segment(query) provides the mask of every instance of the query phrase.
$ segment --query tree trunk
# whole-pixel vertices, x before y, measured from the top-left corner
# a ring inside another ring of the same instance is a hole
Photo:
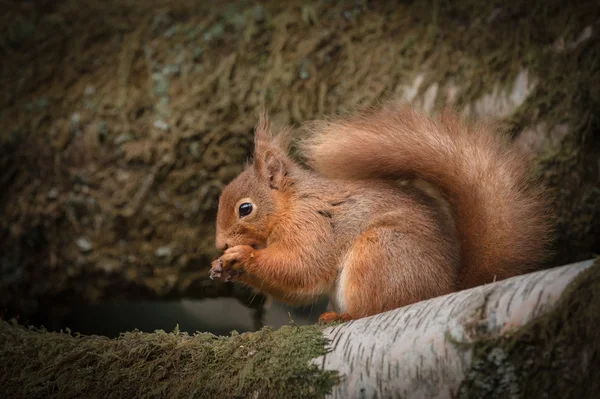
[[[371,317],[325,328],[286,326],[276,331],[267,328],[255,333],[218,337],[213,335],[157,332],[152,334],[132,332],[115,339],[76,336],[32,330],[0,321],[0,396],[5,397],[225,397],[284,398],[301,397],[370,398],[374,397],[431,398],[476,397],[591,397],[591,393],[600,388],[600,339],[597,327],[600,323],[600,263],[592,260],[513,278],[419,303]]]

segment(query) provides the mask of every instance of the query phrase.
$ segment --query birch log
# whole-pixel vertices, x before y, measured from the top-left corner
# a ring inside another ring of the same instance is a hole
[[[331,340],[331,352],[313,361],[326,370],[334,370],[340,372],[341,380],[334,388],[330,396],[334,398],[451,398],[459,396],[459,389],[473,365],[473,349],[476,343],[513,333],[552,309],[572,281],[594,264],[593,259],[583,262],[525,275],[418,303],[374,316],[342,324],[326,329],[323,334]],[[504,377],[515,382],[513,389],[506,389],[507,396],[497,396],[499,392],[489,392],[496,397],[519,397],[518,376],[511,376],[515,369],[508,366]],[[497,348],[495,355],[500,361],[504,355],[501,348]],[[583,304],[598,309],[598,302]],[[558,369],[554,378],[562,378]]]
[[[129,332],[115,339],[50,332],[27,328],[0,320],[0,398],[216,398],[322,398],[327,395],[334,398],[575,398],[600,397],[600,272],[600,261],[587,261],[518,277],[419,303],[375,316],[328,327],[306,326],[285,326],[279,329],[264,328],[256,332],[220,337],[205,333],[189,334],[177,331],[149,333]]]

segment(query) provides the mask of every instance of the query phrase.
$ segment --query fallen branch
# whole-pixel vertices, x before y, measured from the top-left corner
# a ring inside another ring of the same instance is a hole
[[[206,334],[128,332],[116,339],[45,332],[0,321],[0,396],[9,398],[84,397],[203,397],[304,398],[329,396],[342,398],[373,397],[431,398],[472,397],[540,397],[583,398],[600,389],[600,331],[600,262],[588,261],[518,277],[419,303],[372,317],[324,328],[314,326],[266,328],[256,332],[222,337]]]

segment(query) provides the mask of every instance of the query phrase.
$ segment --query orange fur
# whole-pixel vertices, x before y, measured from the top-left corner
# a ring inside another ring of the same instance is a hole
[[[213,269],[222,268],[224,276],[250,285],[288,303],[308,302],[321,295],[329,295],[344,318],[359,318],[443,294],[524,273],[534,267],[544,258],[551,229],[546,193],[529,179],[526,161],[490,124],[467,124],[450,112],[445,112],[440,119],[426,117],[405,106],[389,105],[347,117],[309,124],[310,135],[301,145],[312,171],[301,168],[288,157],[284,142],[271,137],[265,115],[261,116],[256,132],[254,163],[224,189],[220,199],[217,220],[217,246],[225,252],[213,265]],[[253,204],[253,213],[240,218],[237,209],[243,201]],[[412,184],[398,184],[400,178],[418,179]],[[243,271],[240,275],[227,272],[236,269]]]

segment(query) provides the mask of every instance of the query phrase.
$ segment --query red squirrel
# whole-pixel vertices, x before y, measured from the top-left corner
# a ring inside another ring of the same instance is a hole
[[[526,159],[491,123],[467,123],[456,112],[444,111],[438,119],[424,115],[406,105],[385,104],[345,116],[306,124],[308,134],[299,145],[309,167],[302,166],[289,157],[285,135],[272,135],[266,115],[261,113],[256,127],[253,163],[225,187],[219,199],[216,229],[216,247],[225,252],[212,263],[211,278],[244,283],[285,303],[308,303],[321,296],[328,295],[335,311],[322,314],[319,321],[349,320],[365,317],[434,297],[503,279],[533,270],[545,257],[552,230],[547,192],[531,178]]]

